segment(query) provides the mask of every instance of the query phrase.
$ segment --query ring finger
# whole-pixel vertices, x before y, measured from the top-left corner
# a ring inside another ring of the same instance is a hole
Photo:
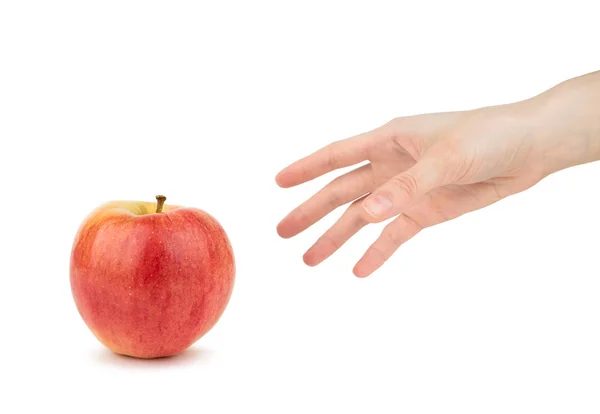
[[[364,219],[362,213],[362,201],[364,197],[352,203],[336,223],[322,236],[315,243],[304,255],[303,259],[306,264],[310,266],[316,266],[335,252],[348,240],[362,228],[368,224]]]

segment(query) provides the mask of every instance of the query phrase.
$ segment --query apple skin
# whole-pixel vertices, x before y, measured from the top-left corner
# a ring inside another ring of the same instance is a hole
[[[100,342],[115,353],[140,358],[154,358],[176,355],[194,343],[215,325],[227,306],[233,289],[235,274],[234,256],[228,236],[216,219],[199,209],[165,205],[162,213],[156,213],[156,203],[116,201],[101,206],[85,219],[78,231],[72,248],[70,270],[71,289],[76,306],[83,320]]]

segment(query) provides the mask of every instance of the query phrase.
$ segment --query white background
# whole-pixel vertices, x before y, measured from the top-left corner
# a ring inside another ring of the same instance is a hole
[[[600,409],[600,265],[598,260],[600,224],[600,163],[577,167],[551,176],[530,190],[485,209],[425,231],[404,246],[380,271],[361,281],[350,270],[381,229],[372,225],[317,269],[305,267],[301,255],[342,210],[292,240],[279,240],[274,228],[281,217],[332,178],[326,177],[293,190],[281,190],[274,183],[274,175],[288,163],[330,142],[376,127],[396,116],[500,104],[530,97],[568,78],[600,69],[598,16],[591,2],[523,2],[397,1],[384,3],[247,1],[194,2],[120,1],[7,1],[0,2],[0,237],[1,251],[0,318],[0,412],[161,413],[348,413],[598,413]],[[68,273],[71,244],[79,223],[97,205],[112,199],[152,200],[156,193],[165,193],[171,203],[202,208],[216,216],[231,237],[237,261],[237,281],[229,307],[216,327],[179,358],[144,361],[115,356],[98,344],[77,313],[71,296]]]

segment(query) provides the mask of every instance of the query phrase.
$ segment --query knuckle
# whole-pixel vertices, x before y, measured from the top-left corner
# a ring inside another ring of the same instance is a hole
[[[376,243],[371,246],[369,250],[371,255],[379,265],[380,265],[387,261],[390,255],[389,254],[386,249],[385,249],[378,243]]]
[[[338,177],[329,184],[326,189],[326,195],[327,201],[331,206],[336,207],[346,203],[340,191],[340,187],[342,186],[342,181],[340,177]]]
[[[338,158],[339,142],[337,141],[326,146],[326,162],[329,168],[334,169],[338,169],[339,167],[339,156]]]
[[[412,230],[417,232],[422,230],[424,227],[412,217],[404,213],[403,217],[405,222],[411,227],[412,227]]]
[[[327,246],[330,251],[334,251],[338,250],[341,246],[341,244],[336,237],[332,236],[334,235],[329,232],[324,233],[319,240],[319,244],[322,244]]]
[[[328,197],[328,202],[331,208],[332,207],[337,207],[343,204],[344,204],[343,200],[341,196],[337,190],[331,190]]]
[[[397,247],[401,245],[402,244],[404,240],[403,241],[402,233],[396,229],[392,228],[387,228],[383,230],[382,236],[383,240],[387,241],[390,245]]]
[[[310,225],[311,223],[310,216],[304,205],[302,205],[297,207],[294,214],[296,219],[301,225],[306,226]]]
[[[411,173],[406,173],[393,177],[390,182],[394,189],[398,192],[406,194],[408,197],[412,197],[418,194],[418,181]]]
[[[368,223],[361,213],[361,210],[357,209],[353,213],[349,218],[349,223],[352,228],[358,230],[367,225]]]
[[[414,124],[414,122],[416,118],[415,116],[399,116],[391,119],[387,124],[394,128],[395,133],[396,132],[400,132],[404,130],[408,127]]]
[[[404,119],[400,117],[396,117],[394,118],[393,118],[383,125],[383,129],[384,128],[391,132],[395,132],[402,124],[403,120]]]
[[[345,226],[352,229],[355,232],[359,230],[369,224],[369,223],[364,216],[362,207],[361,202],[363,200],[357,200],[350,205],[340,220],[343,220]]]

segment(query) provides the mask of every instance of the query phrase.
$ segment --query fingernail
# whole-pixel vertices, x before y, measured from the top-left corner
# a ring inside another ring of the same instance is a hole
[[[386,215],[390,211],[392,207],[392,203],[390,199],[384,196],[380,195],[376,195],[365,200],[364,206],[367,212],[372,216],[378,218]]]

